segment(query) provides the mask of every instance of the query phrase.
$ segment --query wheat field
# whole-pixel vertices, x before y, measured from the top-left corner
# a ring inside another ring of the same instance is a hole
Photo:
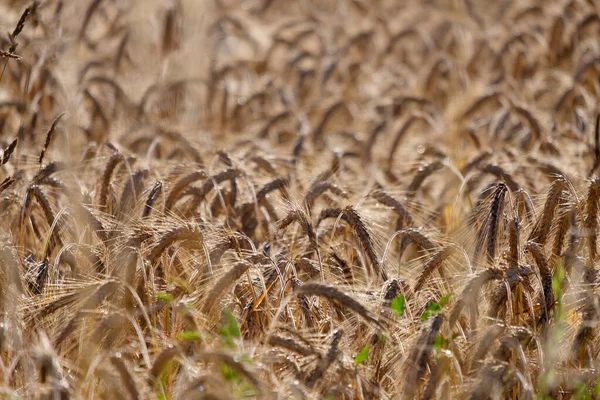
[[[600,0],[39,0],[1,0],[0,11],[0,399],[600,399],[600,256],[598,248],[600,187]]]

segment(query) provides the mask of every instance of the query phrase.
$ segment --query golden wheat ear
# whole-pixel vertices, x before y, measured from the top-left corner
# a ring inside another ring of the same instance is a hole
[[[566,186],[566,181],[561,176],[554,180],[546,199],[542,214],[538,220],[528,240],[530,240],[544,247],[553,222],[556,209],[562,196],[563,190]]]
[[[590,265],[593,265],[595,259],[597,254],[597,239],[598,215],[600,196],[600,178],[594,178],[590,184],[589,187],[585,205],[585,219],[583,222],[583,226],[585,230],[586,239],[588,246]]]

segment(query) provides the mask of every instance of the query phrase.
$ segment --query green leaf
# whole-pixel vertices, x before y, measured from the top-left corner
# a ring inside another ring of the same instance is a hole
[[[405,297],[404,295],[400,295],[392,300],[391,305],[391,307],[393,311],[397,316],[401,316],[404,314],[406,307],[405,301]]]
[[[165,292],[157,292],[155,295],[156,298],[165,302],[168,303],[172,302],[174,298],[172,294]]]
[[[552,278],[552,287],[554,294],[557,299],[561,297],[562,293],[561,286],[566,274],[565,270],[562,266],[558,265],[554,275]]]
[[[430,302],[427,308],[423,314],[421,315],[420,320],[423,321],[427,320],[430,316],[436,314],[441,311],[443,307],[447,304],[452,294],[449,294],[441,298],[439,302]]]
[[[572,398],[576,400],[592,400],[592,397],[586,386],[584,382],[580,382],[576,384],[574,392]]]
[[[226,381],[230,382],[239,380],[240,378],[237,372],[226,365],[222,363],[220,367],[222,375]]]
[[[445,339],[442,335],[438,333],[435,338],[432,348],[437,351],[441,350],[448,347],[449,343],[449,341]]]
[[[370,347],[371,346],[367,345],[355,356],[354,363],[355,361],[355,365],[359,365],[363,362],[367,360],[368,358]]]
[[[450,298],[451,298],[452,294],[453,293],[451,293],[447,295],[442,297],[439,302],[440,310],[448,303]]]
[[[189,340],[191,341],[202,340],[202,337],[199,331],[185,331],[184,332],[180,332],[177,336],[178,339],[183,340]]]
[[[233,345],[234,339],[241,337],[241,333],[236,320],[232,313],[227,307],[224,311],[224,322],[219,331],[221,336],[228,345]]]

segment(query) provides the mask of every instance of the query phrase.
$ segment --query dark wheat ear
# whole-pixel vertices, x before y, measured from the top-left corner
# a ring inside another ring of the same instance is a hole
[[[162,192],[163,185],[161,181],[157,181],[154,185],[151,191],[149,192],[148,197],[145,203],[142,218],[148,217],[151,213],[155,202]]]
[[[544,303],[542,304],[541,315],[542,319],[547,319],[548,314],[554,302],[552,286],[552,273],[547,260],[540,247],[536,242],[529,241],[525,249],[530,252],[538,267],[542,283]]]
[[[388,280],[388,276],[383,266],[379,262],[377,255],[375,251],[371,237],[358,212],[351,206],[348,206],[342,210],[343,214],[346,218],[346,220],[352,228],[360,244],[370,261],[374,273],[384,282]]]
[[[280,221],[277,226],[278,230],[282,230],[289,226],[294,221],[301,225],[311,244],[317,250],[317,237],[314,229],[308,218],[305,213],[301,210],[293,210],[288,213],[288,215]]]
[[[318,228],[319,226],[324,220],[329,219],[335,219],[340,218],[348,222],[347,218],[343,212],[342,209],[338,208],[326,208],[321,211],[317,220],[316,227]]]
[[[319,196],[327,191],[330,191],[335,194],[343,198],[348,198],[348,194],[343,190],[336,185],[325,181],[315,183],[305,195],[304,203],[306,207],[310,212],[316,200]]]
[[[413,179],[410,184],[407,190],[407,197],[411,198],[415,196],[417,191],[422,185],[427,178],[435,172],[439,170],[444,166],[442,162],[438,161],[434,161],[419,168]]]
[[[284,198],[289,199],[289,194],[287,190],[289,185],[289,181],[285,178],[277,178],[272,181],[266,184],[256,193],[256,197],[257,201],[261,201],[270,193],[276,190],[279,190],[281,194]]]
[[[336,288],[331,286],[315,283],[306,283],[302,285],[294,288],[294,293],[299,296],[306,296],[313,295],[326,298],[331,301],[335,302],[350,309],[359,315],[368,322],[371,323],[383,331],[384,327],[382,324],[366,307],[353,297],[344,293]]]
[[[135,381],[127,366],[118,352],[116,355],[110,357],[111,364],[115,367],[121,378],[121,380],[127,391],[129,392],[131,399],[136,400],[141,398]]]
[[[89,6],[86,10],[81,27],[79,31],[78,38],[80,41],[85,38],[85,32],[92,18],[92,17],[97,10],[100,5],[102,1],[103,0],[92,0],[92,1]]]
[[[243,261],[237,263],[218,280],[207,295],[202,311],[206,314],[212,313],[214,308],[225,294],[225,291],[239,279],[251,266],[251,264]]]
[[[312,388],[316,382],[320,379],[332,363],[336,360],[338,352],[338,348],[343,335],[343,330],[336,330],[333,335],[333,339],[328,351],[325,357],[321,358],[316,368],[311,372],[306,381],[306,385],[310,388]]]
[[[412,346],[412,350],[407,358],[406,362],[408,374],[406,381],[405,379],[403,398],[408,399],[412,399],[415,391],[418,387],[427,368],[427,361],[432,350],[432,347],[441,328],[444,320],[444,315],[440,314],[433,318],[429,326],[422,330],[417,342]]]
[[[460,314],[465,307],[472,311],[472,321],[476,322],[478,314],[478,308],[479,300],[478,296],[481,288],[493,280],[498,280],[504,277],[502,270],[495,268],[490,268],[480,272],[469,281],[463,290],[450,316],[449,321],[450,325],[452,325],[457,321]]]
[[[401,127],[395,135],[392,143],[390,146],[390,151],[387,158],[387,168],[391,169],[394,161],[395,155],[399,145],[402,140],[406,135],[409,130],[416,122],[421,121],[432,125],[428,118],[422,115],[411,115]]]
[[[153,387],[156,381],[167,366],[180,355],[181,349],[177,346],[168,346],[156,357],[152,366],[148,371],[148,377],[147,382]]]
[[[596,297],[592,288],[597,284],[598,276],[597,271],[591,268],[586,268],[582,280],[586,287],[583,310],[583,320],[574,339],[572,347],[573,355],[578,362],[579,366],[583,368],[587,366],[591,363],[593,358],[592,351],[593,342],[596,336],[596,331],[594,327],[598,320],[598,311]]]
[[[0,194],[1,194],[13,184],[16,180],[15,178],[11,177],[7,177],[7,178],[3,180],[0,184]]]
[[[494,262],[496,255],[496,249],[498,241],[498,232],[500,219],[503,213],[504,205],[504,199],[507,188],[506,184],[500,183],[494,192],[489,212],[486,223],[487,233],[487,253],[488,261],[492,263]]]
[[[184,191],[182,196],[192,195],[193,198],[188,206],[192,212],[197,209],[209,193],[221,183],[228,180],[233,182],[241,175],[241,171],[235,168],[231,168],[209,177],[200,188],[194,187],[190,187]]]
[[[384,120],[376,125],[373,129],[367,141],[364,152],[364,159],[368,161],[372,159],[372,150],[378,137],[384,132],[387,126],[387,121]]]
[[[123,155],[119,153],[116,153],[111,156],[104,170],[102,177],[100,192],[99,197],[99,206],[101,210],[105,209],[107,205],[107,201],[110,184],[111,178],[112,180],[112,175],[117,166],[120,162],[124,161]]]
[[[275,335],[270,335],[267,340],[268,344],[274,347],[280,347],[306,357],[313,355],[318,354],[315,350],[305,346],[296,341],[296,340]]]
[[[15,27],[15,28],[11,34],[9,34],[9,38],[11,43],[8,53],[14,53],[16,49],[18,44],[17,44],[16,40],[22,31],[29,16],[36,11],[38,5],[38,1],[34,1],[31,5],[26,8],[22,14]]]
[[[475,168],[476,168],[482,163],[488,160],[492,155],[492,151],[486,150],[481,152],[468,161],[460,170],[461,174],[466,176],[470,172]]]
[[[411,243],[415,245],[419,250],[426,251],[430,251],[435,248],[436,244],[420,230],[412,228],[403,231],[402,239],[400,245],[399,256],[401,257],[406,249]]]
[[[175,183],[173,187],[167,196],[165,203],[165,211],[169,211],[173,207],[175,203],[179,198],[184,189],[193,183],[201,179],[205,179],[209,176],[203,171],[195,171],[185,176]]]
[[[40,187],[36,185],[31,185],[30,189],[34,198],[35,198],[42,209],[43,212],[49,227],[52,227],[55,221],[55,216],[53,212],[51,207],[50,202],[46,195]],[[52,230],[52,238],[57,242],[54,244],[61,245],[62,244],[57,228]]]
[[[494,176],[505,183],[507,185],[511,192],[516,192],[520,190],[520,186],[514,179],[512,174],[508,173],[508,172],[498,165],[494,164],[489,164],[481,168],[481,171]]]
[[[416,293],[422,289],[423,285],[427,282],[428,278],[432,275],[435,270],[439,269],[442,264],[450,257],[455,249],[451,246],[446,246],[434,254],[428,262],[424,265],[423,270],[419,276],[417,281],[414,286],[413,291]]]
[[[0,158],[0,166],[1,166],[7,163],[10,159],[10,158],[14,151],[18,143],[18,138],[15,138],[3,151],[2,158]]]
[[[45,154],[48,149],[50,145],[57,125],[60,121],[64,115],[66,113],[61,113],[56,117],[52,123],[50,128],[47,133],[45,141],[44,146],[40,154],[38,162],[41,166],[43,161]]]
[[[199,228],[189,225],[183,225],[167,231],[161,235],[159,239],[151,250],[148,256],[148,261],[152,266],[156,261],[165,251],[169,246],[178,241],[183,241],[187,240],[204,242],[204,236]]]
[[[595,121],[595,134],[594,139],[595,137],[594,148],[594,162],[592,168],[590,172],[591,177],[596,171],[596,170],[600,165],[600,113],[597,113]]]
[[[509,267],[517,267],[519,263],[520,247],[520,226],[518,216],[516,216],[508,221],[509,243],[509,248],[508,259]]]
[[[143,189],[143,180],[149,175],[148,170],[140,170],[142,171],[137,171],[128,179],[126,184],[123,190],[119,204],[119,209],[120,215],[127,215],[131,208],[135,208],[139,195]]]
[[[489,351],[492,346],[493,342],[504,332],[505,326],[501,324],[494,324],[488,329],[475,346],[472,356],[469,368],[469,375],[475,375],[478,371],[481,366],[486,355]]]
[[[557,261],[561,257],[569,228],[571,227],[571,221],[574,216],[574,208],[570,206],[562,207],[557,218],[557,228],[555,234],[554,241],[552,249],[552,258],[553,262]]]
[[[589,187],[586,202],[585,218],[584,223],[585,234],[587,239],[589,251],[590,265],[593,265],[594,260],[596,259],[597,251],[597,231],[598,221],[597,223],[600,195],[600,178],[594,178]]]
[[[118,289],[121,284],[115,281],[108,281],[96,287],[98,288],[87,298],[86,298],[81,307],[68,322],[56,338],[54,342],[55,346],[59,346],[69,335],[73,333],[79,325],[82,319],[84,319],[88,311],[95,308],[106,300],[111,298]]]
[[[397,200],[388,194],[382,191],[375,191],[370,195],[375,199],[382,204],[392,208],[401,220],[403,227],[411,227],[414,225],[414,221],[411,215],[401,202]]]

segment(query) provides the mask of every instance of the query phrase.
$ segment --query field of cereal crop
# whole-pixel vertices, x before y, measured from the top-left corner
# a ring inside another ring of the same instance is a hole
[[[600,256],[598,246],[600,195],[600,0],[107,0],[1,0],[0,11],[0,399],[600,399]]]

